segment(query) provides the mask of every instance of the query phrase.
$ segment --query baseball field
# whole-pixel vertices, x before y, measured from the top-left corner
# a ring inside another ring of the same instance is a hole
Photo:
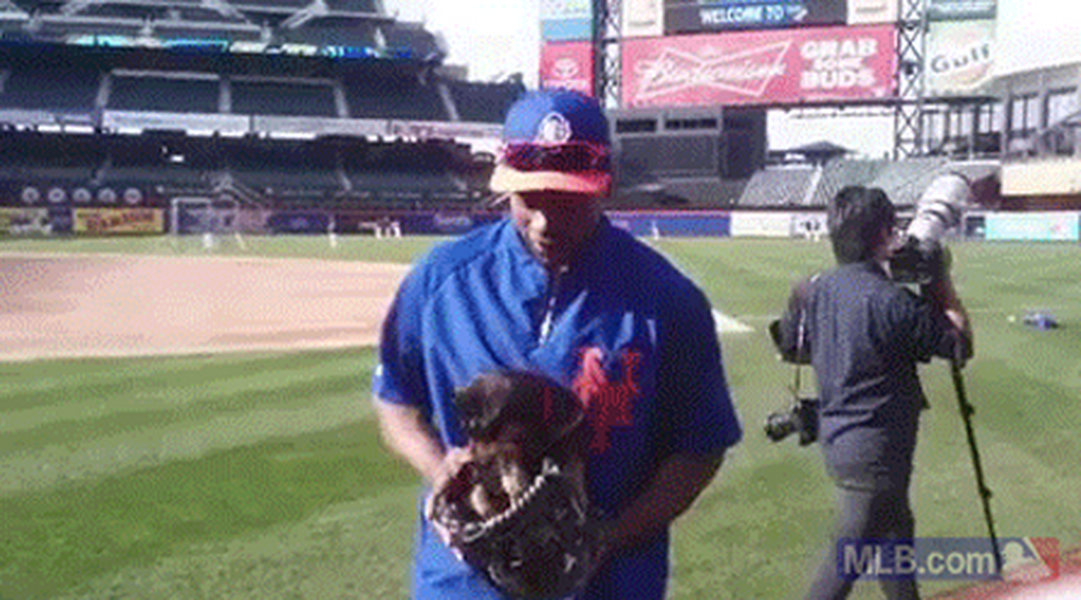
[[[199,239],[146,238],[0,241],[0,598],[406,598],[418,479],[382,448],[369,398],[379,318],[408,263],[436,240],[417,238],[377,241],[367,237],[218,239],[208,248]],[[798,598],[820,556],[833,516],[831,489],[815,449],[767,441],[760,426],[768,413],[787,407],[792,370],[777,360],[764,328],[783,306],[791,282],[832,264],[827,243],[731,239],[652,241],[708,292],[717,311],[749,328],[721,328],[725,365],[746,435],[711,486],[676,527],[672,598]],[[953,245],[955,281],[975,324],[977,355],[964,372],[999,535],[1058,538],[1063,553],[1081,545],[1081,246],[967,242]],[[922,369],[932,408],[923,417],[913,494],[919,536],[982,536],[986,532],[948,364],[936,361]],[[1033,310],[1053,315],[1060,327],[1044,330],[1023,323]],[[965,580],[924,583],[928,595],[966,586]],[[878,598],[877,585],[859,584],[855,598]]]

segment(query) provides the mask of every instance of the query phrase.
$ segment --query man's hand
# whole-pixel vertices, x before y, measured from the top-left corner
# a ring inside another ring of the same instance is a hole
[[[924,251],[928,253],[932,281],[949,281],[952,267],[952,254],[948,247],[940,243],[936,243],[932,246]]]
[[[974,355],[974,341],[971,323],[966,310],[959,297],[949,274],[949,270],[945,269],[943,276],[922,287],[921,294],[931,302],[935,309],[941,312],[949,322],[954,331],[960,345],[961,351],[957,358],[962,365]]]
[[[444,456],[442,461],[431,478],[431,492],[426,503],[425,516],[430,519],[432,515],[432,498],[437,495],[443,493],[452,482],[456,481],[461,470],[474,459],[472,449],[466,448],[452,447]]]
[[[445,545],[451,546],[451,533],[434,517],[435,509],[435,498],[445,491],[449,491],[456,496],[467,493],[466,489],[450,491],[447,487],[463,480],[457,476],[473,459],[473,451],[469,448],[463,448],[453,447],[447,452],[432,478],[431,482],[432,488],[425,501],[424,513],[425,517],[432,525],[434,530]]]
[[[593,570],[594,574],[605,566],[607,562],[618,550],[619,542],[617,539],[619,525],[617,519],[611,518],[599,519],[596,523],[596,543],[594,547]]]
[[[602,528],[601,558],[605,559],[625,549],[646,541],[669,527],[673,521],[687,510],[698,496],[710,483],[723,461],[723,455],[708,457],[674,454],[660,464],[652,480],[645,490],[614,519],[606,521]]]
[[[376,399],[374,403],[379,421],[380,429],[384,442],[391,451],[403,458],[428,482],[434,482],[443,466],[445,453],[443,446],[435,432],[427,422],[420,410],[414,407],[394,404]]]
[[[816,275],[802,280],[794,285],[790,294],[787,308],[781,318],[770,323],[768,328],[771,338],[784,361],[794,364],[810,364],[810,349],[805,338],[806,313],[812,297]]]

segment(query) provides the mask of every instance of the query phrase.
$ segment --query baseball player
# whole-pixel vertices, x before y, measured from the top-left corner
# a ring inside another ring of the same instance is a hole
[[[539,373],[572,390],[584,405],[589,432],[586,484],[591,502],[607,515],[601,565],[579,598],[661,599],[665,594],[669,570],[669,526],[713,479],[727,448],[737,443],[742,434],[729,394],[709,302],[698,288],[657,253],[614,226],[602,215],[599,202],[611,191],[609,126],[600,105],[582,94],[561,90],[528,93],[510,108],[504,128],[504,144],[491,181],[492,190],[506,198],[508,218],[436,247],[416,264],[402,284],[385,321],[373,389],[384,440],[391,450],[405,458],[433,489],[439,489],[460,466],[467,441],[455,412],[454,393],[486,371],[508,369]],[[422,497],[412,583],[413,598],[502,598],[501,593],[446,546],[427,518]]]

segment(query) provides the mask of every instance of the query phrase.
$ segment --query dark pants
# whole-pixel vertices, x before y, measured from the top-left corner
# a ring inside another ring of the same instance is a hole
[[[808,600],[842,599],[847,597],[855,581],[842,577],[836,557],[838,543],[845,538],[911,539],[914,535],[914,521],[908,500],[908,478],[904,476],[903,481],[894,480],[890,485],[861,485],[839,480],[837,488],[840,514],[833,537],[807,596]],[[880,583],[887,599],[919,599],[915,578],[898,580],[881,579]]]

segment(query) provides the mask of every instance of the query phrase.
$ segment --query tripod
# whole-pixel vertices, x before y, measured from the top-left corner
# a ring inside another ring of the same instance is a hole
[[[958,401],[973,464],[978,491],[982,504],[983,510],[989,533],[995,564],[996,573],[1001,577],[1003,567],[1001,555],[990,505],[991,491],[986,485],[972,422],[975,409],[968,401],[961,371],[964,364],[964,349],[963,344],[957,343],[955,354],[951,361],[951,373]]]

